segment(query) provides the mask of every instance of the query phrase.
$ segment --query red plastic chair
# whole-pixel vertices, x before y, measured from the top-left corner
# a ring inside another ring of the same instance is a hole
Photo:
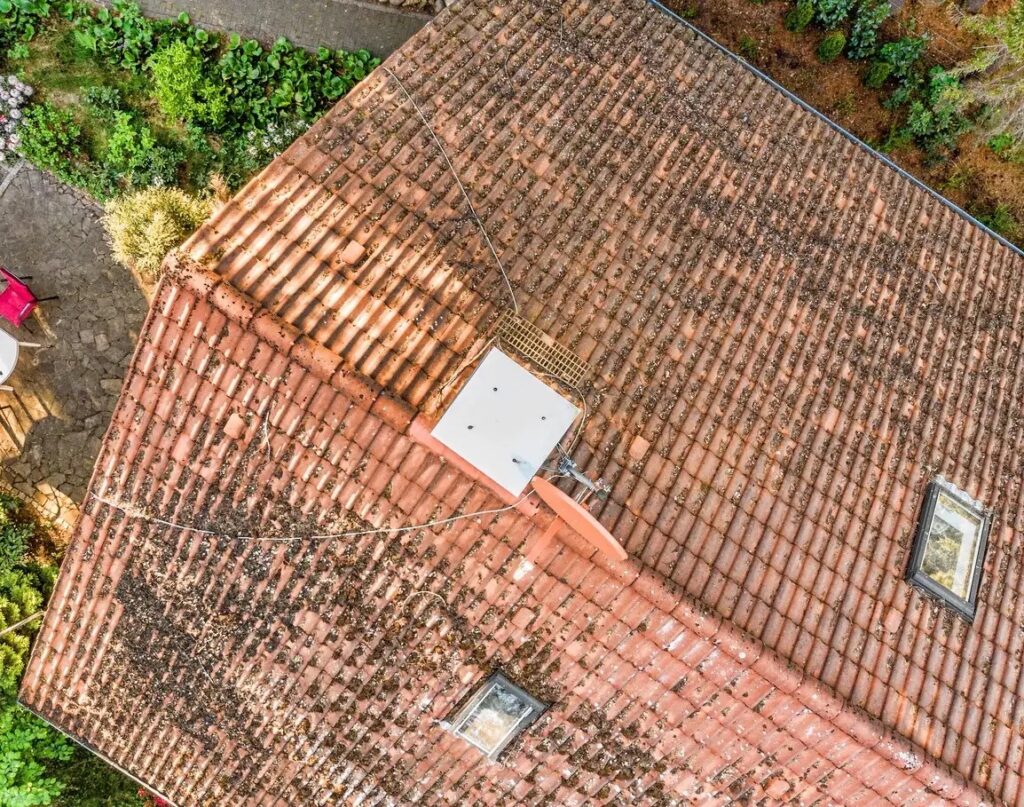
[[[6,269],[0,266],[0,317],[12,323],[15,327],[20,327],[31,314],[40,301],[23,281]]]

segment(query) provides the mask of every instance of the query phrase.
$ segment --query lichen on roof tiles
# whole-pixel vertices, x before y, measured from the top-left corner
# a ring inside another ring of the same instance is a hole
[[[679,23],[637,0],[551,4],[474,0],[445,11],[386,63],[424,108],[506,266],[525,319],[585,362],[588,420],[574,459],[613,488],[596,514],[633,556],[627,565],[602,564],[584,545],[535,546],[537,517],[518,512],[438,530],[269,546],[224,535],[303,536],[353,523],[395,527],[496,505],[493,492],[425,449],[409,422],[438,415],[439,391],[496,332],[508,294],[445,161],[393,78],[377,70],[200,230],[175,259],[146,325],[22,693],[27,704],[182,803],[312,803],[373,793],[389,803],[642,803],[831,800],[844,804],[1024,802],[1022,562],[1013,533],[1024,526],[1021,467],[1021,257]],[[995,511],[976,622],[968,627],[902,579],[925,486],[939,472]],[[504,765],[488,766],[436,726],[466,690],[498,663],[534,694],[558,703]],[[213,536],[166,527],[153,519],[215,531]]]

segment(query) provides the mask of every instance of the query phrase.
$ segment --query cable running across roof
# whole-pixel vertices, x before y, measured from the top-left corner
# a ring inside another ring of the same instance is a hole
[[[431,135],[436,145],[444,159],[452,175],[455,179],[490,250],[507,287],[512,304],[513,311],[518,315],[519,309],[514,290],[508,275],[489,236],[481,218],[477,212],[467,191],[449,157],[447,152],[424,113],[402,81],[394,72],[385,65],[379,67],[395,80]]]
[[[486,509],[435,520],[421,524],[387,528],[379,528],[287,537],[262,537],[254,535],[235,535],[173,522],[150,515],[140,509],[93,494],[95,500],[119,511],[130,517],[176,530],[195,533],[209,537],[233,540],[274,542],[286,543],[310,540],[326,540],[380,534],[396,534],[444,525],[479,516],[499,514],[516,508],[536,493],[532,490],[512,504],[498,508]]]

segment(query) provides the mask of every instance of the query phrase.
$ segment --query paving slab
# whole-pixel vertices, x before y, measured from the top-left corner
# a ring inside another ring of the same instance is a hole
[[[21,277],[32,276],[28,283],[38,297],[60,295],[58,300],[41,303],[33,317],[19,330],[4,321],[0,326],[23,341],[42,344],[40,348],[24,348],[18,366],[8,383],[14,391],[0,391],[0,485],[10,487],[28,498],[63,527],[74,521],[147,309],[146,295],[133,274],[113,261],[100,223],[100,207],[27,164],[13,177],[0,199],[0,264]],[[6,176],[0,168],[0,186]]]

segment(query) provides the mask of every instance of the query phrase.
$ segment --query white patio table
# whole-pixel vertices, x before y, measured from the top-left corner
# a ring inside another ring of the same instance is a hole
[[[17,364],[20,352],[20,346],[19,342],[16,338],[5,331],[0,330],[0,384],[4,384],[12,375]]]

